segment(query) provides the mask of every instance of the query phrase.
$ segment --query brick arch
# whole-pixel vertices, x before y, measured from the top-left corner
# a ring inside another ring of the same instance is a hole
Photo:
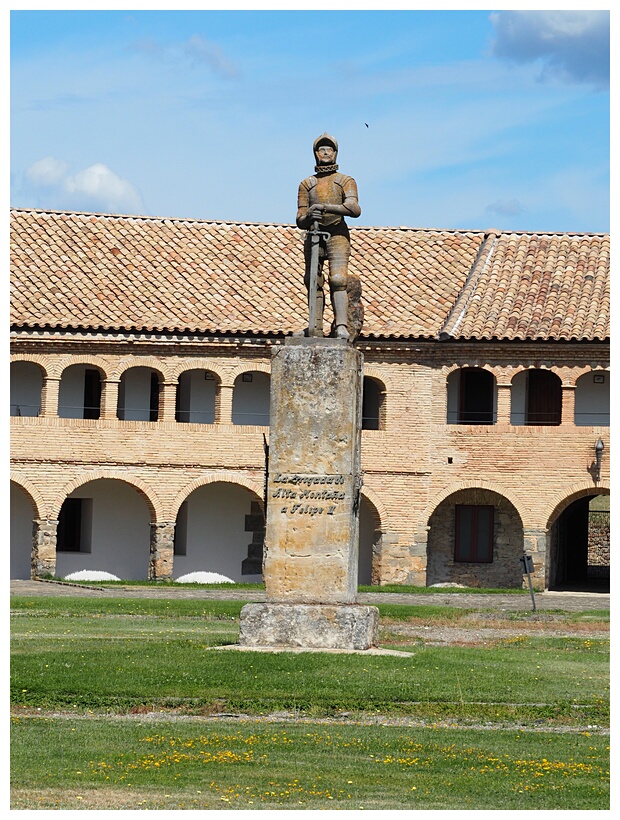
[[[549,367],[545,366],[527,365],[519,365],[514,367],[511,377],[511,384],[520,373],[531,370],[542,370],[550,372],[559,378],[562,384],[570,384],[570,381],[565,381],[562,376],[558,371],[562,369],[560,366],[553,366]]]
[[[203,370],[211,372],[216,376],[220,383],[223,381],[223,375],[218,368],[210,362],[199,358],[186,360],[169,369],[169,377],[178,380],[183,373],[194,370]]]
[[[368,367],[364,366],[363,371],[363,377],[373,379],[379,382],[383,385],[386,393],[393,388],[392,382],[390,378],[386,378],[385,374],[380,370],[374,367]]]
[[[574,383],[576,386],[577,381],[587,375],[593,375],[598,373],[603,374],[610,374],[610,367],[605,367],[601,366],[597,367],[591,367],[583,367],[575,368]]]
[[[34,519],[42,518],[45,507],[44,502],[39,492],[33,484],[27,479],[20,475],[17,471],[10,470],[10,481],[24,491],[32,504],[34,513]]]
[[[88,365],[98,369],[104,379],[108,378],[108,371],[110,367],[110,363],[97,356],[92,356],[85,354],[83,355],[72,355],[58,361],[57,366],[57,372],[61,377],[68,368],[74,365]]]
[[[40,367],[44,378],[52,374],[55,369],[54,364],[48,357],[37,354],[27,354],[11,354],[10,359],[10,363],[14,363],[23,362],[32,363]]]
[[[242,486],[256,494],[262,510],[263,508],[263,493],[264,489],[263,485],[246,477],[230,471],[224,471],[220,472],[210,472],[191,482],[178,493],[170,507],[170,519],[175,521],[179,510],[183,502],[197,489],[208,484],[219,483],[228,483]]]
[[[124,372],[137,367],[146,367],[155,370],[161,377],[163,381],[170,381],[171,379],[169,368],[159,359],[150,356],[144,357],[137,356],[124,359],[116,365],[115,369],[110,374],[109,378],[114,379],[120,379]]]
[[[424,528],[428,525],[430,518],[435,511],[447,498],[455,493],[465,490],[472,489],[478,489],[493,492],[501,496],[511,503],[520,517],[522,525],[525,527],[525,518],[521,510],[521,501],[515,497],[512,492],[494,482],[475,480],[457,482],[449,486],[436,495],[423,510],[421,520],[421,527]]]
[[[120,470],[108,469],[100,469],[84,473],[70,481],[56,498],[54,503],[56,518],[65,499],[75,490],[87,483],[100,479],[111,479],[120,481],[137,490],[146,501],[153,523],[165,520],[162,515],[162,506],[154,491],[143,481]]]
[[[563,492],[556,494],[547,509],[547,515],[542,519],[546,521],[546,528],[549,529],[563,511],[572,503],[576,500],[587,495],[610,495],[610,487],[608,482],[600,482],[597,486],[590,482],[581,482],[572,485]]]
[[[372,504],[376,511],[379,518],[379,530],[383,533],[389,531],[388,516],[387,511],[381,500],[373,490],[363,486],[361,494],[364,497]]]
[[[442,373],[446,379],[454,372],[458,370],[469,369],[476,369],[485,370],[493,375],[497,382],[498,378],[497,374],[500,369],[487,364],[480,364],[482,365],[474,364],[464,363],[462,364],[453,364],[442,367]]]
[[[235,381],[241,374],[249,372],[261,372],[271,376],[271,368],[269,364],[259,363],[254,363],[247,366],[240,366],[236,368],[230,373],[228,377],[230,385],[234,385]]]

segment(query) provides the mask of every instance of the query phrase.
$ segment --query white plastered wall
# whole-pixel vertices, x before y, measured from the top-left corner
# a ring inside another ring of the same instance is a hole
[[[214,378],[206,379],[207,371],[201,370],[193,370],[181,374],[179,381],[179,406],[180,414],[179,421],[195,423],[213,424],[215,420],[215,406],[216,382]]]
[[[59,396],[58,415],[63,418],[84,418],[84,386],[86,365],[73,365],[65,370],[60,381],[59,392]]]
[[[589,426],[610,425],[610,373],[598,371],[585,374],[577,380],[575,394],[575,425],[580,426]]]
[[[256,425],[269,426],[270,376],[264,373],[255,371],[251,373],[252,382],[244,382],[242,376],[237,377],[234,388],[232,420],[234,424],[243,425]]]
[[[119,388],[119,418],[126,420],[150,421],[150,407],[151,369],[144,367],[136,367],[128,370],[123,374]]]
[[[186,554],[176,554],[174,558],[173,577],[177,578],[190,572],[215,572],[237,582],[255,583],[261,581],[261,575],[241,575],[241,563],[248,555],[248,545],[252,542],[253,534],[245,531],[245,516],[250,514],[252,501],[257,499],[252,492],[241,486],[217,481],[199,488],[190,495],[180,513],[180,520],[186,515],[186,521],[180,524],[177,534],[178,543]]]
[[[17,580],[26,580],[30,578],[31,566],[31,557],[33,541],[33,521],[34,513],[31,502],[23,490],[18,486],[11,482],[10,489],[10,578]]]

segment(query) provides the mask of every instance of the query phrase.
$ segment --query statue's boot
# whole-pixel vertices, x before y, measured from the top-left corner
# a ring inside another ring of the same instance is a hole
[[[332,300],[334,311],[335,335],[338,338],[349,340],[348,323],[348,298],[346,290],[339,290],[332,293]]]

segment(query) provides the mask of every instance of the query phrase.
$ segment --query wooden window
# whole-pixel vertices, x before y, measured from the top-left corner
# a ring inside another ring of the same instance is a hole
[[[150,398],[149,421],[154,422],[158,420],[159,400],[160,387],[158,374],[155,372],[151,372],[150,381]]]
[[[560,377],[550,371],[539,369],[528,370],[526,425],[557,425],[561,424],[562,404],[562,390]]]
[[[494,507],[489,505],[455,505],[455,549],[454,558],[455,562],[486,563],[492,563],[493,556]]]

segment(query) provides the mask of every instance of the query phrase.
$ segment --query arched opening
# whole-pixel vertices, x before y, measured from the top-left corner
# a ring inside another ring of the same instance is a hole
[[[610,512],[609,495],[592,493],[577,498],[562,511],[550,528],[549,589],[556,590],[591,591],[610,592]]]
[[[139,366],[127,370],[122,374],[119,385],[117,415],[119,420],[158,421],[159,397],[161,378],[159,373],[153,369],[147,367]]]
[[[575,411],[574,421],[576,426],[610,426],[610,373],[603,371],[594,371],[583,375],[577,380],[575,388]]]
[[[10,416],[25,416],[36,417],[40,415],[41,407],[41,396],[43,381],[43,371],[36,363],[27,361],[13,361],[10,366]]]
[[[101,396],[101,373],[97,368],[84,364],[75,364],[66,368],[62,374],[59,387],[58,414],[60,418],[96,419],[100,418]]]
[[[10,578],[17,580],[28,580],[31,576],[31,568],[33,541],[33,525],[35,514],[32,502],[26,492],[17,484],[10,482]]]
[[[562,413],[562,388],[560,378],[553,372],[543,369],[528,369],[519,373],[513,378],[511,388],[511,425],[542,426],[556,426],[561,423]]]
[[[215,374],[210,371],[202,369],[195,369],[180,373],[176,396],[176,421],[182,423],[214,424],[215,420],[216,398],[219,385],[219,380]]]
[[[174,564],[173,574],[175,578],[194,572],[206,572],[217,573],[236,582],[256,583],[262,581],[262,555],[264,536],[264,519],[258,496],[243,486],[227,482],[215,482],[200,487],[193,491],[183,503],[178,512],[175,531]]]
[[[519,559],[523,552],[523,525],[519,514],[514,506],[503,496],[493,491],[476,488],[469,488],[453,493],[438,506],[430,517],[427,550],[427,585],[452,583],[479,588],[520,588],[524,583]]]
[[[376,378],[365,376],[363,380],[362,423],[362,429],[367,430],[381,430],[385,429],[385,414],[384,410],[385,402],[385,385]]]
[[[234,382],[232,409],[232,423],[237,425],[269,426],[270,378],[268,374],[258,371],[249,371],[239,375]]]
[[[447,424],[492,424],[496,423],[497,401],[496,381],[493,374],[485,369],[473,367],[464,367],[449,374],[447,381]]]
[[[362,494],[359,515],[359,545],[358,568],[358,585],[369,585],[373,583],[373,564],[382,536],[380,516],[374,505]]]
[[[113,479],[96,479],[81,486],[72,492],[64,502],[60,511],[57,535],[57,551],[56,574],[61,578],[80,570],[103,571],[108,572],[124,580],[140,580],[148,578],[150,551],[150,523],[151,517],[146,500],[136,489],[124,481]]]

